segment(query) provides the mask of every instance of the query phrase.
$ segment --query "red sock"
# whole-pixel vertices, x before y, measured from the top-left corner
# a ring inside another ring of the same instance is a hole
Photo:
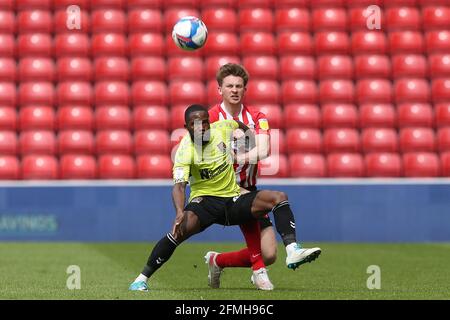
[[[241,230],[243,233],[248,247],[235,252],[223,253],[219,254],[216,258],[216,264],[220,267],[249,267],[251,266],[253,270],[257,270],[265,267],[261,252],[260,226],[257,220],[253,220],[245,224],[240,226]]]

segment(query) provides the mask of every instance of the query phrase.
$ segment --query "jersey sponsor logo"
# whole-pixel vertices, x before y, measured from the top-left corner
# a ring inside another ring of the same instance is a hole
[[[259,122],[259,125],[262,130],[269,130],[269,126],[268,121],[267,119],[261,119],[257,122]]]
[[[213,170],[209,169],[201,169],[199,170],[200,176],[202,180],[207,179],[211,179],[215,177],[224,172],[229,164],[226,162],[225,162],[221,164],[221,165],[214,169]]]
[[[193,199],[190,201],[193,203],[200,203],[203,199],[203,197],[197,197]]]
[[[217,146],[220,151],[224,154],[225,154],[227,150],[226,149],[226,145],[223,141],[221,142],[217,145]]]

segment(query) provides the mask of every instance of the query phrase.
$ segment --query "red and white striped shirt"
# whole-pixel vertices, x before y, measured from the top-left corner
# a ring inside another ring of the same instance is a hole
[[[213,106],[209,111],[210,123],[222,120],[234,119],[240,121],[255,131],[255,134],[270,134],[267,118],[265,114],[251,107],[244,105],[241,106],[241,111],[237,117],[234,117],[225,110],[223,103]],[[256,181],[258,170],[258,164],[235,164],[234,167],[237,183],[242,187],[247,188],[256,186]]]

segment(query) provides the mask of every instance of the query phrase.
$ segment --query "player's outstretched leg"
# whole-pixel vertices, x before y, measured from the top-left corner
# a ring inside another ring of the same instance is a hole
[[[287,267],[294,270],[301,265],[305,263],[314,261],[321,253],[321,248],[310,248],[312,249],[303,248],[297,243],[295,227],[295,221],[294,216],[290,208],[286,193],[275,191],[261,190],[256,196],[252,204],[252,214],[257,217],[270,211],[272,211],[274,215],[275,224],[277,231],[281,237],[286,248],[287,255],[286,262]]]

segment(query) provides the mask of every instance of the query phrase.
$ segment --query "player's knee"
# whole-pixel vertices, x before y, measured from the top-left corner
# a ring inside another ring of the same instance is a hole
[[[287,194],[283,192],[275,191],[273,197],[273,206],[275,206],[280,203],[288,200],[288,198]]]

